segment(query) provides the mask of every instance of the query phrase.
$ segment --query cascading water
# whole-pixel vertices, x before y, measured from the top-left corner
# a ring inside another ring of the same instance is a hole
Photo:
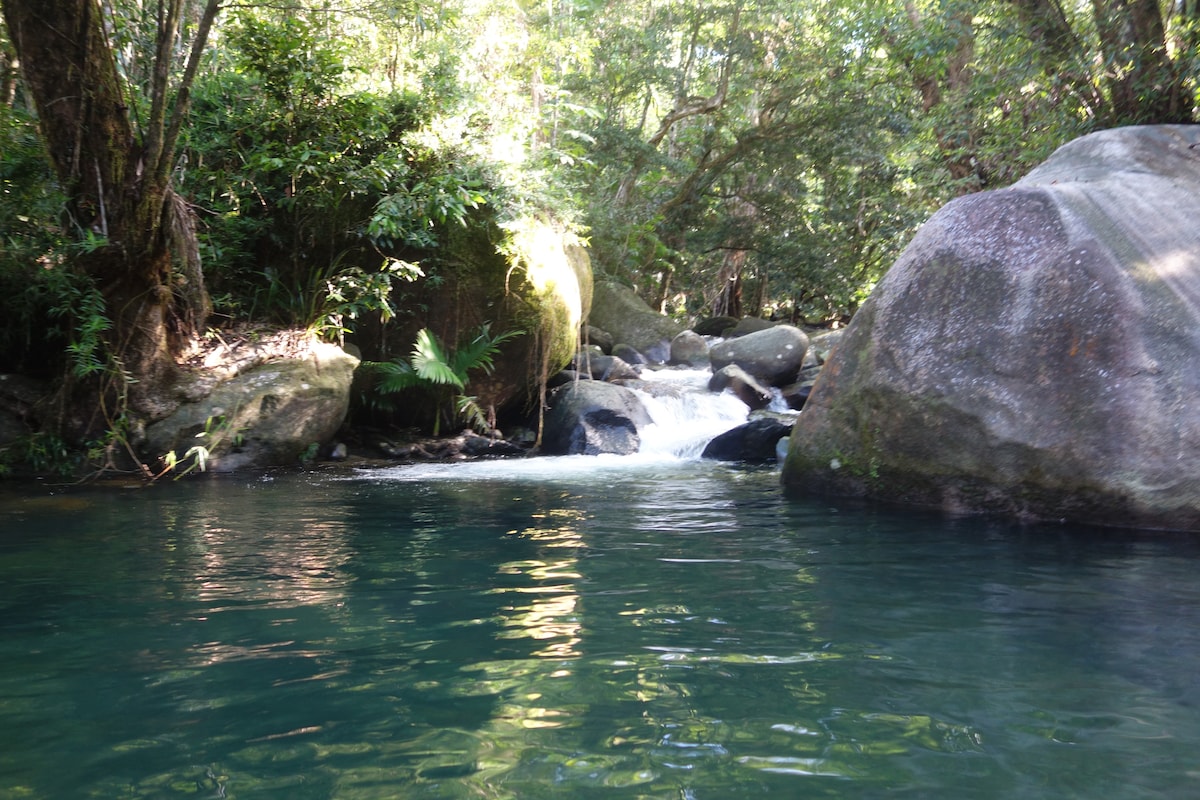
[[[714,393],[706,388],[712,373],[705,369],[665,369],[655,371],[647,370],[642,373],[643,387],[634,389],[654,422],[639,431],[641,442],[639,454],[651,458],[664,455],[687,459],[699,457],[707,443],[720,434],[746,422],[749,408],[730,392]]]
[[[643,469],[654,470],[682,462],[699,460],[705,445],[715,437],[747,421],[750,408],[730,392],[714,392],[707,389],[711,373],[708,369],[676,369],[644,370],[640,386],[630,387],[639,397],[653,421],[639,430],[641,444],[638,453],[631,455],[582,455],[537,457],[434,464],[414,464],[371,471],[377,476],[404,481],[452,479],[463,480],[518,479],[536,481],[576,480],[582,474],[593,478],[600,472],[611,471],[621,474]],[[787,405],[778,394],[769,410],[786,411]]]

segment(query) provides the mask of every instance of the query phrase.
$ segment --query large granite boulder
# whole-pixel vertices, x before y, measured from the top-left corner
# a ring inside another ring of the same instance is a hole
[[[1200,126],[1147,126],[1104,131],[1069,143],[1012,188],[957,198],[926,223],[854,319],[824,368],[792,436],[782,478],[788,487],[870,496],[956,511],[1000,512],[1024,517],[1200,531]]]
[[[636,453],[640,446],[639,428],[652,422],[646,409],[633,391],[615,384],[598,381],[585,380],[561,386],[552,392],[549,399],[550,409],[545,416],[542,449],[548,454],[572,455],[627,454]]]
[[[809,343],[806,333],[790,325],[777,325],[715,344],[710,351],[710,361],[714,372],[730,364],[735,364],[757,379],[771,386],[783,386],[795,381],[803,365]]]
[[[182,464],[192,462],[184,457],[194,445],[206,448],[208,471],[228,472],[299,463],[303,455],[318,451],[334,437],[345,417],[348,407],[353,374],[359,360],[335,345],[310,342],[288,356],[263,363],[250,362],[244,369],[235,369],[224,375],[215,370],[201,375],[185,391],[194,397],[166,418],[147,427],[143,450],[160,457],[173,452]]]
[[[664,363],[669,359],[671,341],[683,330],[683,326],[650,308],[632,289],[621,284],[609,281],[599,281],[595,283],[589,319],[590,324],[611,333],[615,343],[622,343],[635,349],[652,362]]]

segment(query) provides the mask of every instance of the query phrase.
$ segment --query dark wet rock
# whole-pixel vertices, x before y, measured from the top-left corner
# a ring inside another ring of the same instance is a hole
[[[583,330],[585,343],[599,347],[603,354],[611,354],[615,342],[612,335],[606,331],[591,325],[585,325]]]
[[[794,410],[801,410],[804,406],[811,393],[814,382],[810,380],[795,383],[781,388],[780,391],[782,399],[787,403],[788,407]]]
[[[696,333],[702,336],[723,337],[733,330],[740,320],[738,318],[730,316],[719,316],[706,318],[697,322],[691,329]]]
[[[650,363],[649,359],[635,348],[630,345],[623,343],[617,343],[612,350],[612,355],[631,365],[644,365]]]
[[[703,458],[726,461],[757,462],[774,462],[777,458],[777,443],[781,439],[788,436],[792,428],[790,424],[774,417],[765,417],[750,421],[719,435],[709,442],[702,454]]]
[[[632,380],[639,378],[639,373],[629,364],[619,357],[612,356],[580,354],[576,356],[574,364],[576,371],[595,380],[606,381]]]
[[[769,329],[777,326],[778,323],[765,319],[757,317],[746,317],[739,320],[732,328],[727,330],[724,334],[727,338],[735,338]]]
[[[550,410],[546,413],[543,437],[543,450],[548,454],[581,454],[594,455],[608,453],[625,455],[637,452],[640,445],[639,427],[652,421],[635,392],[617,385],[598,381],[584,381],[554,389],[549,398]]]
[[[708,388],[712,391],[720,392],[728,388],[752,410],[766,408],[772,400],[772,392],[760,383],[739,366],[730,363],[715,372],[709,381]]]
[[[442,437],[422,437],[398,443],[382,437],[376,437],[375,448],[389,459],[401,461],[458,461],[491,458],[517,457],[527,455],[530,449],[521,442],[502,438],[498,435],[486,436],[470,430],[465,430],[454,436]]]

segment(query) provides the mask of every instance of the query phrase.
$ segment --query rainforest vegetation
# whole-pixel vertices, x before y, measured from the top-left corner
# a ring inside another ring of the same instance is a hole
[[[500,253],[519,219],[544,219],[589,245],[594,274],[632,285],[651,305],[685,321],[713,315],[762,315],[815,325],[847,320],[925,217],[956,195],[1005,186],[1077,135],[1116,125],[1196,121],[1200,15],[1196,0],[715,0],[248,0],[4,0],[0,41],[0,370],[54,385],[59,409],[25,439],[20,456],[35,460],[153,417],[171,373],[193,342],[236,328],[291,326],[370,350],[386,325],[425,332],[438,312],[430,298],[453,287],[467,264],[455,242],[479,238]]]

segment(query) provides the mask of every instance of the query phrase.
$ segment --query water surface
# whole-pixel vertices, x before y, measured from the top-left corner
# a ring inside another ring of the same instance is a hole
[[[1051,529],[867,510],[780,497],[777,473],[689,461],[573,458],[246,479],[205,479],[142,490],[85,491],[37,498],[0,497],[0,798],[740,798],[1193,798],[1200,789],[1200,594],[1192,539]]]

